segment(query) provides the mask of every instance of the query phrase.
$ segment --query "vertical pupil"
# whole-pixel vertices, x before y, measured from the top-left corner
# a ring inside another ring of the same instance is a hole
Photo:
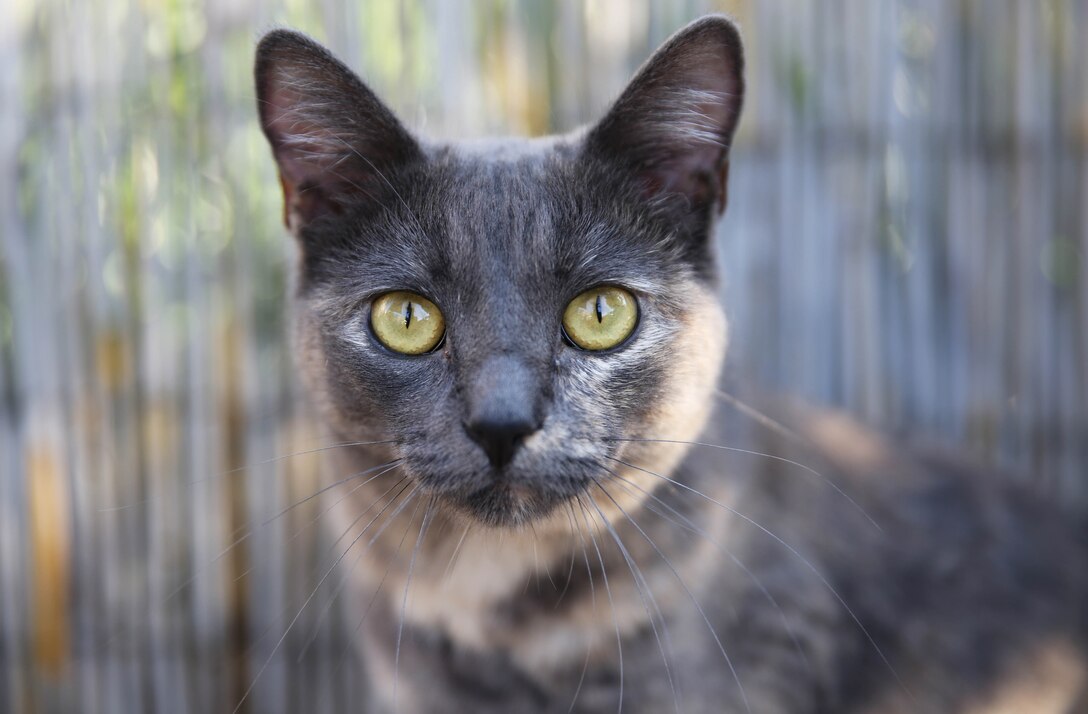
[[[410,325],[412,317],[413,309],[413,303],[410,301],[406,303],[404,312],[405,316],[405,328],[408,329]]]
[[[595,306],[597,319],[599,323],[603,322],[602,295],[598,294],[596,298]]]

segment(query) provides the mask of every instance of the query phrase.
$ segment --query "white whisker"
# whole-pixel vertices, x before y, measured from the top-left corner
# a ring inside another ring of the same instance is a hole
[[[609,459],[656,477],[694,494],[722,508],[755,527],[780,544],[801,561],[820,581],[836,599],[856,624],[904,692],[914,701],[914,696],[899,675],[874,638],[845,600],[831,584],[819,569],[791,545],[776,534],[746,515],[727,505],[683,483],[613,457],[608,457]]]
[[[703,447],[761,457],[785,463],[801,469],[815,476],[832,489],[856,509],[876,530],[883,531],[881,527],[860,504],[843,491],[840,487],[818,471],[800,462],[784,457],[748,449],[708,443],[704,442],[653,438],[632,438],[610,437],[603,440],[608,441],[616,441],[642,443],[659,443],[685,445]]]

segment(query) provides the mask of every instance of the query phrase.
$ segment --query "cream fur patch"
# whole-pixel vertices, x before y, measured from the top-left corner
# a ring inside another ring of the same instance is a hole
[[[669,396],[652,415],[644,433],[639,438],[663,441],[629,442],[620,450],[619,458],[639,468],[632,468],[616,464],[615,469],[623,478],[638,486],[612,489],[610,493],[619,505],[597,490],[593,494],[594,501],[611,522],[615,523],[625,519],[619,507],[628,513],[636,512],[647,497],[645,492],[651,492],[666,482],[657,475],[669,477],[691,447],[676,442],[696,440],[706,425],[714,406],[714,391],[706,386],[716,381],[727,347],[728,324],[717,298],[711,291],[700,286],[692,286],[685,300],[691,307],[672,349],[672,356],[675,362],[665,389]]]
[[[970,706],[964,714],[1076,714],[1075,705],[1083,703],[1088,690],[1088,660],[1068,643],[1061,641],[1051,641],[1038,648],[1005,680],[979,702]]]

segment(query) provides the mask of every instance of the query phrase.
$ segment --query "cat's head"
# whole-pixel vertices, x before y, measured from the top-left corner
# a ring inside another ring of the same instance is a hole
[[[725,207],[729,146],[738,121],[743,93],[741,42],[734,26],[723,17],[703,17],[675,35],[648,61],[599,123],[572,135],[533,140],[498,140],[467,145],[430,143],[413,136],[355,74],[310,39],[291,31],[273,31],[260,42],[255,66],[260,119],[278,165],[285,198],[285,221],[301,247],[296,306],[299,358],[308,386],[334,434],[348,440],[392,440],[390,451],[417,486],[450,508],[492,525],[513,525],[553,515],[570,499],[595,494],[595,484],[624,473],[630,498],[661,483],[647,473],[669,471],[685,453],[681,444],[623,439],[692,440],[706,423],[725,345],[726,322],[716,299],[713,224]]]

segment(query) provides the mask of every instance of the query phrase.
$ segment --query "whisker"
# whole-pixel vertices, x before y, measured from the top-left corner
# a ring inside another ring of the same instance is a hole
[[[591,602],[591,608],[596,614],[596,597],[594,581],[584,534],[577,522],[577,516],[571,502],[567,501],[566,503],[572,530],[577,533],[580,542],[586,568],[587,575],[590,586]],[[586,653],[583,670],[570,705],[568,709],[568,714],[573,712],[583,684],[593,646],[593,642],[587,642]]]
[[[255,533],[263,529],[295,508],[336,487],[362,477],[376,470],[394,467],[399,464],[399,459],[362,471],[357,472],[324,487],[284,508],[274,515],[251,527],[222,550],[188,579],[172,591],[164,601],[168,603],[207,570],[216,564],[232,550],[247,540]],[[363,482],[360,487],[374,480],[387,471],[382,472]],[[234,579],[236,581],[243,577],[252,569],[252,565]],[[231,536],[238,534],[237,529]]]
[[[594,484],[601,490],[624,516],[638,531],[659,556],[674,575],[693,603],[707,626],[724,657],[735,680],[746,711],[751,714],[751,708],[745,691],[738,674],[717,633],[701,605],[669,559],[649,536],[612,496],[599,481],[594,480]],[[596,503],[592,501],[594,506],[620,546],[622,548],[614,528],[605,518],[604,514]]]
[[[391,498],[372,520],[366,524],[358,535],[363,535],[374,523],[407,489],[409,484],[405,484],[409,477],[404,476],[371,503],[363,513],[352,522],[336,541],[340,542],[361,518],[398,486],[404,484],[400,491]],[[321,625],[331,608],[332,599],[330,599],[313,625],[311,633],[301,649],[295,662],[301,662],[309,648],[318,636]],[[254,641],[255,645],[264,640],[274,629],[274,624],[270,624]],[[310,576],[316,578],[322,570],[321,560],[330,553],[334,552],[334,548],[330,548],[314,568]],[[351,549],[354,543],[347,545],[347,550]],[[283,614],[290,610],[291,606],[287,606]],[[335,563],[330,569],[335,568]],[[342,588],[343,581],[339,584]],[[339,592],[339,588],[334,595]]]
[[[411,555],[403,594],[400,620],[398,626],[395,650],[393,692],[393,709],[395,713],[398,709],[399,658],[406,613],[409,590],[416,560],[423,540],[426,534],[435,502],[432,498],[423,516],[419,533]]]
[[[806,446],[812,446],[812,442],[794,430],[788,427],[752,406],[742,401],[737,397],[719,388],[715,390],[715,394],[723,399],[739,412],[764,427],[799,444]]]
[[[441,581],[444,588],[450,575],[471,527],[473,523],[469,522],[463,531],[456,545],[451,554],[448,564],[444,571]]]
[[[389,462],[388,466],[372,477],[360,483],[347,492],[326,508],[302,527],[294,532],[289,539],[287,543],[294,542],[302,532],[311,527],[319,520],[326,515],[334,508],[361,489],[378,478],[392,471],[400,465],[402,460],[398,459],[393,462]],[[403,477],[382,495],[383,497],[406,477]]]
[[[390,573],[393,565],[400,553],[419,508],[418,501],[406,524],[393,556],[389,560],[378,584],[368,601],[366,608],[353,629],[351,639],[355,639],[369,614],[375,601]],[[347,658],[342,657],[334,674],[338,674]],[[348,574],[354,569],[362,554],[358,554]],[[413,492],[418,491],[418,487]],[[374,544],[372,540],[370,545]]]
[[[587,649],[579,680],[572,700],[568,710],[567,714],[572,714],[585,679],[587,672],[591,651],[587,646]]]
[[[400,496],[407,487],[408,475],[402,475],[401,478],[397,479],[388,489],[372,501],[370,505],[356,516],[341,533],[336,540],[329,545],[322,557],[327,557],[330,553],[334,552],[339,543],[344,539],[354,526],[366,516],[374,506],[381,502],[391,491],[403,485],[403,487],[375,517],[380,516],[383,511],[394,501]],[[368,523],[364,530],[371,525]]]
[[[271,458],[238,467],[199,479],[182,481],[180,487],[185,488],[232,476],[250,469],[271,464],[284,459],[304,455],[317,453],[339,448],[388,444],[396,443],[396,439],[385,439],[387,440],[343,442],[276,456]],[[150,498],[135,503],[97,509],[99,513],[119,512],[152,504],[155,500]]]
[[[539,573],[540,569],[540,562],[537,545],[539,538],[534,524],[530,521],[528,524],[533,536],[532,540],[534,552],[534,563],[536,572]],[[550,566],[545,559],[543,569],[546,577],[554,590],[558,589],[550,571]],[[538,593],[539,591],[539,579],[536,579]]]
[[[785,463],[799,468],[815,476],[832,489],[840,496],[850,503],[856,510],[878,530],[883,532],[882,528],[870,515],[867,511],[836,484],[818,471],[800,462],[785,457],[747,449],[695,441],[689,441],[668,439],[605,437],[603,441],[615,441],[645,443],[662,443],[698,446],[761,457]]]
[[[344,538],[373,507],[381,503],[388,494],[398,487],[402,487],[362,529],[364,534],[373,524],[408,488],[408,476],[400,478],[395,482],[379,496],[350,523],[333,543],[318,560],[317,564],[310,573],[310,577],[317,578],[321,572],[323,559],[336,551],[336,544],[344,540]],[[323,621],[329,614],[336,597],[344,583],[341,582],[321,611],[314,623],[309,636],[299,652],[295,662],[299,663],[305,658],[310,646],[318,637]],[[272,632],[274,625],[269,625],[254,642],[260,642]],[[245,573],[252,569],[248,568]]]
[[[842,606],[861,631],[899,685],[912,701],[917,701],[868,630],[845,600],[831,584],[819,569],[795,548],[776,534],[758,522],[733,508],[681,482],[613,457],[607,456],[613,461],[656,477],[694,494],[722,508],[755,527],[780,544],[803,563],[821,582]]]
[[[553,609],[558,609],[570,587],[575,565],[577,551],[572,547],[570,563],[565,582]],[[566,513],[572,532],[575,530],[575,525],[569,513]]]
[[[680,696],[673,676],[669,657],[666,653],[666,648],[662,642],[662,638],[654,621],[655,612],[661,622],[669,652],[675,657],[675,652],[668,634],[667,623],[653,595],[648,582],[615,529],[594,500],[590,499],[591,503],[600,517],[601,522],[619,549],[633,577],[637,589],[640,595],[661,654],[665,669],[667,679],[674,698],[674,706],[678,714],[680,709]],[[599,483],[595,481],[596,485],[603,490]]]
[[[609,603],[616,634],[619,671],[619,697],[617,714],[622,712],[624,692],[624,667],[622,651],[622,640],[618,620],[603,558],[596,538],[589,528],[589,520],[584,502],[579,496],[577,500],[582,512],[583,518],[586,522],[587,532],[595,550],[601,567],[601,573]]]
[[[785,630],[794,644],[799,656],[808,670],[812,672],[812,665],[783,609],[773,595],[756,575],[729,549],[715,540],[703,529],[662,499],[615,471],[604,467],[611,475],[639,491],[671,512],[685,523],[678,522],[649,503],[645,503],[646,508],[666,520],[702,538],[713,545],[741,569],[779,614]],[[624,488],[626,492],[631,493],[630,489]]]
[[[250,649],[254,649],[261,642],[270,635],[270,634],[275,628],[275,624],[269,624],[260,634],[254,638],[251,638]],[[398,484],[403,483],[409,477],[405,476],[407,477],[402,478],[393,485],[393,487],[387,490],[381,495],[367,508],[367,512],[362,513],[366,513],[377,504],[391,491],[396,488]],[[243,573],[234,578],[234,582],[236,582],[243,578],[251,572],[257,565],[252,565],[244,570]],[[355,525],[358,520],[357,518],[340,537],[337,541],[342,540],[347,533],[350,528]],[[184,585],[196,579],[196,574],[187,581],[188,582],[182,584],[182,585],[178,590],[179,591],[186,586]],[[320,564],[314,571],[313,575],[316,577],[320,570]],[[382,472],[384,473],[391,470],[398,465],[394,465]],[[310,641],[317,637],[317,631],[314,631],[313,635]],[[303,652],[299,655],[299,659],[305,653],[306,647]],[[318,520],[317,518],[311,521],[311,525]],[[301,529],[294,534],[297,535],[303,530]],[[284,614],[289,609],[289,605],[285,609]],[[307,646],[308,648],[309,642],[308,641]],[[176,590],[173,594],[176,594]],[[327,514],[327,508],[326,511]],[[320,620],[319,623],[320,626]]]
[[[350,642],[356,638],[387,578],[403,546],[419,508],[418,500],[410,515],[403,531],[395,552],[388,562],[382,576],[370,597],[363,614],[353,629],[352,634],[333,673],[333,679],[337,678],[345,663],[350,649]],[[369,549],[381,534],[379,531],[372,539],[365,550],[357,555],[347,573],[342,579],[327,608],[331,605],[343,587],[349,580],[352,572],[364,553]],[[403,509],[399,507],[382,526],[382,532],[392,522]],[[418,485],[409,497],[414,496],[419,490]],[[402,504],[406,505],[408,499]]]
[[[237,714],[262,675],[274,657],[276,653],[305,609],[315,596],[321,586],[351,549],[362,537],[363,533],[360,533],[328,569],[303,603],[292,619],[252,681],[231,714]],[[407,503],[411,501],[418,490],[418,485],[406,498],[403,504],[391,514],[390,519],[383,525],[382,530],[400,512]],[[375,538],[382,533],[380,529]],[[371,544],[375,541],[371,539]]]
[[[596,611],[596,597],[594,581],[591,566],[589,560],[587,545],[581,526],[577,524],[577,515],[574,510],[573,505],[568,501],[567,505],[573,519],[572,521],[575,525],[581,546],[586,566],[587,576],[590,585],[591,599],[591,607]]]
[[[331,552],[335,547],[336,543],[340,542],[362,517],[391,491],[401,485],[401,488],[363,528],[356,538],[356,542],[373,524],[408,488],[411,483],[406,483],[409,477],[405,476],[392,485],[389,489],[380,496],[364,511],[352,521],[329,549]],[[332,607],[343,588],[347,585],[355,566],[362,554],[356,555],[356,557],[344,578],[339,582],[318,616],[313,627],[310,635],[301,649],[296,661],[301,662],[309,648],[316,639],[321,625],[330,612]],[[393,513],[390,518],[395,517],[397,513]]]
[[[531,540],[533,548],[534,565],[531,571],[526,574],[525,585],[522,594],[525,595],[528,591],[530,584],[535,581],[536,585],[536,591],[539,595],[540,589],[539,579],[534,577],[540,570],[539,558],[536,539],[534,530],[534,536]]]

